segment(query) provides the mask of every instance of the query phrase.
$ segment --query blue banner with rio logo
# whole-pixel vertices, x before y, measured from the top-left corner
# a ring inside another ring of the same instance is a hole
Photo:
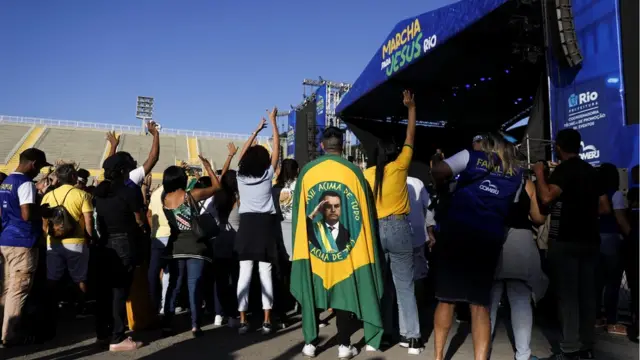
[[[316,107],[316,127],[317,133],[316,138],[317,150],[320,155],[322,151],[320,144],[322,135],[322,133],[328,124],[326,124],[327,120],[327,87],[328,86],[324,85],[319,87],[316,91],[315,95]]]
[[[295,154],[295,140],[296,118],[296,111],[292,110],[288,116],[287,139],[287,158],[294,158]]]
[[[564,59],[558,59],[559,54],[549,51],[547,55],[550,67],[550,109],[552,132],[552,138],[562,129],[571,128],[578,130],[582,134],[581,158],[595,166],[607,162],[615,164],[618,168],[628,168],[638,163],[638,125],[626,126],[624,106],[624,81],[622,73],[622,62],[619,7],[617,0],[573,0],[572,5],[578,44],[584,58],[583,63],[576,68],[563,67],[558,64]]]

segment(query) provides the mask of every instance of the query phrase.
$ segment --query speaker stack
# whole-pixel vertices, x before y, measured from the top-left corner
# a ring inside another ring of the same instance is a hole
[[[583,57],[579,48],[575,28],[574,20],[572,10],[571,0],[555,0],[556,16],[560,46],[562,49],[566,64],[570,67],[575,67],[582,63]]]

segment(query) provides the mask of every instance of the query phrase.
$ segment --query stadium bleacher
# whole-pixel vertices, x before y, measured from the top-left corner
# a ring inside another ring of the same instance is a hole
[[[244,143],[240,141],[232,141],[225,139],[198,139],[199,152],[209,159],[219,169],[221,169],[227,159],[228,153],[227,145],[232,142],[240,149]],[[231,164],[231,169],[237,168],[238,160],[236,155]]]
[[[19,143],[24,137],[30,129],[32,127],[27,125],[11,124],[0,124],[0,134],[3,134],[0,137],[0,163],[5,164],[8,162],[13,153],[19,145]]]
[[[169,166],[176,165],[176,161],[188,160],[187,140],[186,136],[161,135],[160,144],[160,157],[156,167],[155,171],[161,172]],[[149,135],[126,134],[122,134],[120,138],[120,145],[118,150],[129,152],[141,165],[147,158],[152,145],[153,137]]]
[[[120,137],[119,151],[128,151],[141,165],[148,156],[153,140],[152,136],[144,135],[140,127],[126,125],[106,124],[63,120],[32,118],[0,115],[0,171],[11,172],[17,165],[19,152],[29,147],[41,148],[47,155],[48,160],[52,163],[59,159],[76,162],[80,166],[90,171],[91,175],[99,178],[102,173],[102,162],[109,148],[106,138],[106,131],[115,131]],[[198,153],[202,154],[221,169],[228,155],[227,144],[232,141],[240,149],[248,137],[245,135],[170,129],[163,129],[160,134],[160,158],[153,171],[153,179],[160,180],[166,167],[185,161],[191,165],[199,166]],[[266,136],[257,140],[270,150]],[[238,158],[232,162],[232,168],[237,168]]]
[[[51,162],[59,159],[68,160],[72,160],[77,163],[80,167],[88,169],[97,169],[101,168],[101,162],[104,155],[106,143],[105,133],[101,131],[95,130],[60,128],[47,128],[40,137],[34,146],[44,151]]]

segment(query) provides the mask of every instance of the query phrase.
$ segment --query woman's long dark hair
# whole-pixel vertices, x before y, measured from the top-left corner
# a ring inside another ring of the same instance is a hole
[[[292,159],[284,159],[281,164],[280,172],[276,181],[276,187],[284,187],[288,183],[296,179],[299,173],[299,166],[296,160]]]
[[[238,199],[238,195],[237,174],[235,170],[229,170],[222,176],[221,183],[221,187],[214,195],[214,204],[218,212],[218,216],[222,222],[226,222],[234,206]]]
[[[259,145],[249,147],[239,163],[238,174],[242,176],[258,178],[262,177],[271,164],[271,160],[270,155],[267,149]]]
[[[615,191],[619,189],[620,176],[617,168],[614,164],[608,163],[602,163],[598,168],[598,173],[600,181],[600,185],[608,192],[611,191]]]
[[[374,157],[376,160],[376,165],[374,187],[374,195],[376,199],[382,196],[382,187],[384,179],[384,172],[385,166],[389,163],[393,161],[397,158],[398,152],[397,147],[392,143],[381,143],[379,142],[377,146],[374,150]]]

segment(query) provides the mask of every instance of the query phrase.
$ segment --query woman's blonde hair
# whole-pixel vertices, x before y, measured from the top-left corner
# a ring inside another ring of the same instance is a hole
[[[483,152],[487,154],[489,169],[493,170],[497,165],[501,165],[502,171],[504,173],[512,172],[515,169],[521,166],[517,159],[515,147],[511,144],[506,142],[503,137],[493,134],[485,134],[480,143]],[[500,160],[500,164],[495,164],[495,160],[494,153]]]

